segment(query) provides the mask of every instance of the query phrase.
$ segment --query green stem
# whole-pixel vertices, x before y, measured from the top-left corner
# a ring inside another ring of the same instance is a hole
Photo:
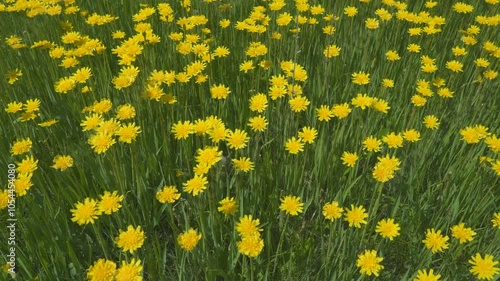
[[[105,258],[108,259],[107,247],[106,249],[105,245],[104,240],[100,232],[99,230],[98,232],[96,225],[94,224],[92,224],[92,228],[95,233],[97,237],[97,239],[104,253]]]
[[[285,223],[283,227],[283,229],[281,233],[277,248],[276,253],[276,259],[278,258],[279,252],[280,252],[283,240],[286,229],[287,224],[289,219],[289,216],[287,216]],[[277,261],[275,259],[275,264],[273,270],[273,275],[276,270],[277,265]]]

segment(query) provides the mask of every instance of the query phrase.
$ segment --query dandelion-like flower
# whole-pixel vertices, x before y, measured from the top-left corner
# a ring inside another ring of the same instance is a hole
[[[425,270],[418,270],[417,275],[413,281],[439,281],[439,280],[441,276],[440,274],[435,275],[433,269],[430,269],[427,273],[427,270],[423,269]]]
[[[326,203],[323,207],[322,212],[325,217],[325,219],[327,219],[333,222],[334,220],[339,218],[342,216],[343,208],[341,207],[339,207],[339,203],[337,201],[333,201],[333,202]]]
[[[230,197],[227,197],[220,201],[219,200],[219,204],[218,211],[223,213],[225,216],[230,215],[235,214],[238,208],[238,205],[234,197],[228,198]]]
[[[229,131],[228,135],[226,137],[226,141],[229,147],[229,148],[234,149],[236,150],[241,149],[246,147],[249,140],[248,134],[244,131],[239,129],[234,130],[236,131]]]
[[[208,181],[206,177],[202,175],[195,174],[193,178],[184,183],[183,182],[184,191],[189,192],[187,193],[192,193],[193,196],[196,196],[204,191],[207,187]]]
[[[120,230],[118,237],[115,238],[115,242],[118,247],[122,249],[122,251],[127,252],[127,251],[132,254],[144,244],[145,235],[141,228],[141,226],[137,226],[135,229],[132,225],[129,225],[126,231]]]
[[[94,262],[94,264],[88,269],[87,274],[87,279],[90,281],[111,281],[115,280],[116,269],[116,265],[113,261],[102,259],[97,260],[99,261]]]
[[[246,215],[242,217],[241,216],[238,223],[236,223],[236,230],[242,238],[243,237],[254,235],[260,235],[259,232],[260,232],[264,229],[259,228],[260,220],[258,219],[254,219],[253,220],[252,215]]]
[[[118,196],[117,191],[113,191],[113,193],[108,192],[110,191],[105,191],[103,195],[101,195],[101,199],[98,203],[97,207],[100,213],[104,213],[109,215],[113,213],[118,211],[122,206],[121,203],[124,198],[124,195],[119,195]]]
[[[56,155],[53,160],[54,164],[51,167],[58,170],[63,171],[73,166],[73,159],[71,156],[67,155]]]
[[[180,198],[181,194],[179,193],[177,188],[174,186],[165,186],[155,194],[158,201],[164,204],[167,203],[173,203]]]
[[[294,137],[291,137],[285,144],[285,149],[291,154],[297,154],[302,151],[303,151],[304,144],[302,140]]]
[[[294,216],[298,215],[298,214],[303,212],[303,207],[304,203],[300,202],[300,197],[294,196],[284,196],[286,197],[280,199],[281,203],[280,208],[280,210],[284,211],[287,214]]]
[[[493,227],[495,227],[499,229],[500,229],[500,211],[499,213],[496,213],[493,215],[493,219],[491,220]]]
[[[142,281],[143,279],[141,275],[142,269],[143,271],[143,267],[141,264],[141,260],[133,258],[129,261],[131,262],[122,261],[122,263],[120,267],[116,272],[116,281]]]
[[[97,201],[93,199],[89,198],[85,198],[83,203],[79,202],[75,203],[75,208],[70,210],[73,216],[71,220],[81,225],[91,223],[93,224],[97,218],[100,214],[100,213],[97,207]]]
[[[480,280],[486,279],[487,280],[492,280],[496,274],[500,273],[500,269],[495,266],[500,263],[497,261],[493,261],[493,255],[485,254],[484,259],[479,252],[475,255],[470,258],[469,262],[472,266],[470,272],[476,276]]]
[[[385,267],[379,263],[383,261],[383,257],[377,257],[377,252],[374,250],[365,250],[364,252],[358,255],[358,258],[356,262],[356,266],[361,268],[360,269],[360,273],[363,274],[370,276],[372,275],[379,276],[379,272]]]
[[[360,72],[356,72],[352,74],[352,81],[354,84],[363,85],[369,84],[370,80],[369,76],[371,75],[360,70]]]
[[[11,149],[11,155],[18,155],[26,153],[30,151],[32,146],[32,143],[30,138],[24,138],[26,139],[18,140],[17,140],[12,144]]]
[[[353,206],[355,205],[351,204],[351,209],[346,209],[346,212],[344,216],[344,220],[348,222],[350,227],[352,227],[361,228],[361,224],[367,224],[367,221],[365,220],[368,216],[365,209],[362,205],[358,206]]]
[[[199,234],[195,229],[191,228],[190,229],[182,233],[177,237],[177,241],[181,248],[182,248],[187,251],[189,251],[193,250],[201,239],[202,238],[202,234],[201,233]]]
[[[392,241],[394,237],[395,237],[399,236],[399,232],[400,228],[399,224],[395,223],[393,218],[389,218],[388,219],[384,219],[378,222],[375,231],[380,234],[383,238],[388,238]]]
[[[242,240],[237,243],[238,251],[244,255],[248,256],[253,258],[258,256],[261,252],[264,246],[264,242],[260,235],[250,235],[248,236],[242,237]]]
[[[241,157],[237,159],[234,159],[233,162],[234,166],[237,171],[248,172],[254,169],[254,163],[247,157]]]
[[[455,238],[459,240],[460,244],[473,240],[476,233],[470,228],[466,228],[464,223],[462,222],[457,225],[451,226],[452,236]]]
[[[426,234],[426,238],[422,241],[428,249],[431,249],[432,253],[441,252],[445,249],[447,249],[449,245],[448,244],[449,237],[441,235],[441,230],[435,231],[433,227],[432,229],[427,229]]]

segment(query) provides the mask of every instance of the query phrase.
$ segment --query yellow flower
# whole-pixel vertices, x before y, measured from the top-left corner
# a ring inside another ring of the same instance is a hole
[[[304,96],[295,96],[289,100],[289,105],[293,112],[298,112],[305,111],[310,103],[308,99]]]
[[[236,170],[239,171],[246,172],[250,171],[254,169],[254,164],[249,158],[245,157],[241,157],[237,159],[235,159],[233,160],[233,164]]]
[[[298,213],[302,213],[303,211],[303,205],[305,204],[300,202],[300,197],[294,196],[284,196],[286,197],[280,199],[281,203],[282,202],[280,206],[280,210],[284,211],[287,214],[294,216],[298,215]]]
[[[428,273],[427,270],[418,270],[417,275],[413,281],[439,281],[439,280],[441,276],[440,274],[434,275],[433,269],[430,269]]]
[[[394,219],[390,218],[388,219],[384,219],[378,222],[375,231],[380,234],[383,238],[388,238],[392,241],[394,237],[395,237],[399,236],[399,232],[400,228],[399,224],[395,223]]]
[[[16,162],[17,166],[16,171],[21,174],[29,174],[36,170],[38,167],[37,168],[38,163],[38,159],[33,159],[35,158],[31,155],[28,156],[20,162]]]
[[[237,242],[238,251],[244,255],[248,256],[253,258],[258,256],[261,252],[264,246],[264,242],[260,235],[250,235],[248,236],[244,236],[241,241]]]
[[[81,225],[89,223],[94,223],[97,218],[100,214],[99,210],[97,208],[97,201],[93,199],[89,198],[85,198],[83,203],[79,202],[75,203],[75,208],[70,210],[73,216],[71,220]]]
[[[407,141],[412,142],[416,142],[420,140],[420,134],[417,130],[413,129],[407,129],[403,134],[403,138]]]
[[[190,193],[194,196],[196,196],[204,191],[207,187],[208,182],[207,178],[202,175],[195,174],[193,178],[184,183],[183,182],[184,191]]]
[[[360,72],[356,72],[352,74],[352,81],[354,84],[363,85],[369,84],[370,80],[369,76],[371,75],[360,70]]]
[[[344,151],[342,156],[341,159],[344,165],[345,165],[352,168],[353,167],[354,167],[356,163],[359,158],[356,152],[352,153],[345,151]]]
[[[118,211],[122,206],[121,203],[124,197],[124,195],[117,195],[117,190],[112,193],[108,192],[110,191],[105,191],[105,193],[101,196],[101,200],[98,202],[97,207],[100,213],[104,213],[109,215],[113,213]]]
[[[66,170],[68,168],[73,166],[73,159],[71,156],[67,155],[56,155],[53,160],[54,164],[51,167],[55,169],[58,169],[62,171]]]
[[[394,50],[388,50],[390,51],[386,52],[386,56],[387,60],[391,61],[395,61],[400,59],[400,57],[396,51]]]
[[[164,204],[165,203],[173,203],[180,198],[181,194],[179,192],[178,194],[178,189],[174,186],[165,186],[155,194],[158,201]]]
[[[15,113],[22,110],[23,106],[23,103],[19,102],[11,102],[9,103],[8,103],[6,108],[5,109],[6,112],[9,113]]]
[[[350,227],[352,227],[361,228],[361,224],[367,224],[367,221],[365,220],[368,216],[364,207],[361,204],[358,208],[352,204],[351,205],[351,210],[347,209],[345,214],[344,216],[344,220],[348,222]]]
[[[463,64],[458,61],[454,60],[450,61],[449,60],[446,64],[446,68],[454,72],[462,72]]]
[[[227,136],[226,137],[226,141],[229,147],[229,148],[234,149],[236,150],[241,149],[246,147],[249,140],[249,138],[246,132],[239,129],[234,130],[236,131],[229,131]]]
[[[132,105],[128,104],[123,104],[125,105],[120,105],[116,110],[116,115],[117,119],[121,120],[125,120],[134,118],[136,114],[135,108]]]
[[[219,203],[218,211],[223,213],[225,215],[231,215],[237,212],[238,208],[238,205],[234,197],[228,198],[230,197],[225,197],[227,198],[222,199]]]
[[[336,118],[341,119],[348,117],[351,111],[351,109],[348,103],[344,103],[342,104],[336,104],[332,106],[332,110],[331,111]]]
[[[382,86],[385,88],[393,88],[394,86],[394,80],[385,78],[382,81]]]
[[[471,257],[469,262],[472,266],[470,272],[474,274],[477,278],[481,280],[483,279],[492,280],[496,274],[500,273],[500,269],[496,266],[499,262],[493,260],[493,256],[486,253],[483,259],[480,254],[476,252],[476,255]]]
[[[455,12],[460,13],[470,13],[472,12],[474,8],[472,5],[466,4],[462,2],[457,2],[459,3],[455,3],[452,7]]]
[[[267,119],[263,116],[261,115],[259,115],[255,117],[251,117],[249,120],[248,126],[250,126],[251,127],[253,131],[257,131],[262,132],[266,130],[267,128],[268,123]]]
[[[247,60],[240,64],[239,69],[241,71],[245,73],[247,73],[249,71],[254,69],[256,67],[253,65],[253,61],[249,60]]]
[[[95,113],[90,116],[86,116],[85,120],[79,125],[83,127],[82,131],[87,131],[91,130],[96,129],[103,120],[102,116],[99,114],[98,114]]]
[[[333,202],[326,203],[323,207],[322,212],[325,217],[325,219],[328,219],[332,221],[332,222],[336,219],[340,218],[342,216],[343,208],[339,206],[337,201],[333,201]]]
[[[32,142],[31,142],[30,138],[25,138],[27,139],[17,140],[12,144],[11,149],[11,155],[18,155],[26,153],[30,151],[32,146]]]
[[[421,49],[420,45],[416,44],[409,44],[407,48],[408,51],[411,52],[415,53],[419,53]]]
[[[323,53],[326,58],[330,58],[339,56],[340,54],[341,48],[334,44],[328,46],[324,49]]]
[[[473,240],[476,233],[470,228],[466,228],[463,222],[462,222],[457,225],[451,226],[452,236],[459,240],[460,244],[464,243],[468,241],[472,241]]]
[[[494,213],[493,218],[491,221],[494,228],[495,227],[499,229],[500,229],[500,212],[498,213]]]
[[[135,123],[127,123],[129,124],[125,124],[121,125],[115,133],[119,138],[117,139],[121,142],[128,143],[132,143],[132,141],[136,139],[137,135],[142,132],[141,131],[139,126],[135,126]]]
[[[177,241],[180,246],[184,249],[188,251],[189,251],[193,250],[201,239],[202,237],[202,233],[198,234],[198,233],[195,229],[191,228],[190,229],[182,233],[177,237]]]
[[[180,139],[187,139],[189,135],[193,133],[193,125],[190,120],[182,122],[183,121],[178,121],[176,124],[172,125],[171,132],[175,134],[174,135],[175,139],[179,140]]]
[[[365,26],[369,29],[375,29],[379,28],[379,21],[375,18],[367,18],[365,21]]]
[[[317,131],[315,128],[309,127],[305,127],[303,128],[302,128],[301,132],[298,133],[298,136],[303,142],[313,144],[317,136]]]
[[[78,83],[84,83],[92,76],[91,69],[88,67],[84,67],[79,69],[71,76],[74,81]]]
[[[360,269],[360,273],[362,274],[366,274],[369,276],[373,275],[378,276],[379,276],[379,271],[383,269],[385,267],[379,264],[384,259],[381,257],[377,257],[377,252],[374,250],[365,250],[364,252],[358,255],[358,258],[356,262],[356,266],[361,268]]]
[[[88,141],[94,151],[98,154],[100,154],[106,152],[112,145],[116,143],[116,142],[112,137],[112,135],[108,134],[100,133],[90,137]]]
[[[346,6],[344,9],[344,14],[348,16],[349,17],[354,17],[357,13],[358,12],[356,7],[350,6]]]
[[[304,144],[302,140],[300,139],[296,139],[295,137],[291,137],[293,138],[288,139],[285,144],[285,149],[291,154],[297,154],[302,151],[303,151]]]
[[[143,267],[141,264],[141,260],[137,260],[133,257],[130,262],[122,261],[122,263],[120,267],[116,272],[116,281],[142,281],[142,278],[141,273],[143,269]]]
[[[242,217],[241,216],[238,223],[236,223],[236,230],[242,238],[243,237],[244,237],[256,235],[261,235],[258,233],[264,230],[260,228],[259,229],[260,220],[258,219],[254,219],[253,220],[252,215],[246,215]]]
[[[318,108],[316,108],[316,112],[317,118],[319,121],[330,121],[330,120],[334,115],[331,109],[326,105],[322,105]]]
[[[382,137],[382,141],[387,144],[389,148],[398,148],[403,146],[403,137],[401,134],[397,134],[397,135],[393,132],[390,133]]]
[[[265,94],[259,93],[257,94],[252,96],[249,101],[250,103],[250,110],[259,112],[260,113],[264,111],[267,108],[268,104],[267,96]]]
[[[211,97],[214,99],[226,99],[226,98],[230,92],[231,93],[230,89],[227,87],[221,84],[217,85],[215,85],[210,88]]]
[[[116,268],[116,264],[112,261],[107,260],[103,259],[99,259],[98,261],[94,262],[94,263],[87,271],[87,279],[90,281],[111,281],[115,280]]]
[[[122,249],[123,252],[129,252],[132,254],[143,245],[145,237],[144,233],[141,228],[141,226],[137,226],[135,229],[132,225],[129,225],[126,231],[119,229],[119,235],[115,238],[115,242],[118,247]]]
[[[428,249],[431,249],[432,253],[441,252],[449,246],[447,242],[449,238],[450,237],[441,235],[441,230],[435,231],[433,227],[432,229],[427,229],[426,234],[426,238],[422,241]]]
[[[379,152],[381,149],[382,142],[380,140],[373,136],[370,136],[363,140],[363,150],[365,150],[371,152]]]
[[[10,198],[9,200],[9,191],[7,189],[3,189],[5,190],[0,191],[0,210],[7,208]]]
[[[22,71],[16,68],[16,69],[7,73],[7,82],[12,85],[13,84],[23,75]]]
[[[432,115],[428,115],[424,117],[424,125],[428,128],[433,129],[437,129],[440,123],[438,122],[438,118],[436,116]]]

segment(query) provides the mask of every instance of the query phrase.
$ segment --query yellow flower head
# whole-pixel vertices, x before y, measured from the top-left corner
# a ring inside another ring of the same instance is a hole
[[[399,236],[399,232],[400,228],[399,224],[395,223],[394,219],[390,218],[388,219],[384,219],[378,222],[375,231],[380,234],[383,238],[389,238],[389,240],[393,240],[393,238]]]
[[[363,274],[370,276],[372,275],[379,276],[379,272],[385,267],[379,263],[383,261],[383,257],[377,257],[377,252],[374,250],[365,250],[364,252],[358,255],[358,258],[356,262],[356,266],[361,268],[360,269],[360,273]]]
[[[129,225],[126,231],[120,230],[119,235],[115,238],[115,242],[118,247],[122,249],[122,251],[127,252],[127,251],[132,254],[143,245],[145,237],[144,233],[141,228],[141,226],[137,226],[135,229],[132,225]]]
[[[367,224],[367,221],[365,220],[368,216],[364,207],[361,205],[358,207],[351,204],[351,209],[346,209],[346,212],[344,216],[344,220],[348,222],[350,227],[352,227],[361,228],[361,224]]]
[[[83,203],[79,202],[75,203],[75,208],[70,210],[73,216],[71,220],[81,225],[89,223],[94,223],[97,218],[100,214],[100,213],[97,207],[97,201],[93,199],[89,198],[85,198]]]
[[[223,213],[225,215],[231,215],[237,212],[238,208],[238,205],[234,197],[228,198],[230,197],[225,197],[227,198],[222,199],[219,203],[218,211]]]
[[[325,217],[325,219],[331,220],[332,222],[336,219],[340,218],[342,216],[343,208],[341,207],[339,207],[339,205],[337,201],[332,201],[334,202],[329,202],[324,205],[322,211],[322,212]]]
[[[182,233],[177,237],[177,241],[178,243],[184,250],[189,251],[193,250],[201,239],[202,237],[202,233],[198,234],[198,233],[195,229],[191,228],[190,229]]]
[[[449,237],[441,235],[441,230],[435,231],[433,227],[432,229],[427,229],[426,236],[426,238],[422,241],[428,249],[431,249],[432,253],[441,252],[445,249],[447,249],[449,245],[448,244]]]
[[[304,203],[300,202],[300,197],[294,196],[284,196],[286,197],[280,199],[281,203],[282,202],[280,206],[280,210],[284,211],[287,214],[294,216],[298,215],[298,214],[303,212],[303,207]]]

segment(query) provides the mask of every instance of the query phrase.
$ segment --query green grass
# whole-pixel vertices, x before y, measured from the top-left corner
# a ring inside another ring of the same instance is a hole
[[[179,72],[196,59],[194,55],[183,56],[175,50],[176,43],[168,38],[169,33],[182,31],[176,23],[163,23],[156,14],[147,19],[162,42],[152,45],[146,44],[134,64],[141,70],[136,80],[128,89],[116,90],[111,81],[120,71],[119,59],[111,51],[121,43],[110,35],[118,28],[130,36],[135,34],[132,16],[140,10],[139,4],[132,1],[76,1],[81,10],[118,16],[118,20],[102,26],[89,26],[81,14],[27,17],[24,12],[0,12],[0,76],[0,99],[3,109],[11,102],[37,98],[41,101],[40,116],[28,122],[19,122],[18,115],[1,111],[1,166],[21,161],[25,156],[9,154],[14,140],[29,138],[34,142],[30,154],[39,160],[28,195],[16,199],[17,229],[17,280],[86,280],[87,269],[102,257],[118,264],[135,258],[142,260],[144,280],[370,280],[374,278],[360,274],[355,259],[366,249],[375,249],[384,259],[378,280],[413,280],[419,269],[433,269],[445,280],[473,280],[468,260],[478,252],[500,258],[500,231],[492,226],[491,221],[500,204],[499,177],[487,162],[479,163],[480,155],[500,159],[484,143],[468,144],[461,140],[460,129],[478,124],[486,126],[492,134],[500,135],[498,79],[475,82],[481,71],[473,62],[478,57],[488,58],[491,69],[499,71],[499,60],[481,48],[487,40],[499,45],[498,26],[481,25],[474,21],[477,15],[498,16],[500,5],[490,5],[481,0],[473,1],[474,11],[470,14],[453,13],[451,1],[441,1],[433,9],[426,9],[422,1],[408,1],[408,11],[417,13],[426,10],[447,20],[441,32],[434,35],[408,36],[407,28],[421,26],[396,19],[396,10],[375,0],[365,4],[358,1],[329,1],[323,8],[339,18],[330,22],[317,15],[318,25],[303,24],[299,33],[294,34],[296,10],[292,0],[280,11],[266,10],[270,23],[265,34],[250,33],[233,28],[237,21],[243,21],[257,5],[267,6],[266,2],[239,2],[223,12],[218,8],[225,2],[206,3],[193,0],[190,13],[181,7],[179,2],[171,3],[176,19],[197,14],[204,14],[209,20],[206,25],[191,30],[203,39],[212,39],[208,44],[212,52],[217,46],[229,47],[231,55],[208,62],[204,72],[209,77],[206,83],[177,83],[161,88],[176,97],[177,103],[171,105],[142,98],[149,74],[155,69]],[[176,140],[170,128],[179,121],[202,119],[212,115],[218,116],[228,128],[246,130],[250,137],[247,148],[233,151],[224,141],[217,144],[225,158],[208,171],[208,189],[196,197],[182,191],[182,184],[193,177],[196,150],[213,144],[207,136],[191,135],[186,140]],[[132,144],[118,142],[103,154],[96,154],[87,142],[91,134],[82,130],[80,124],[85,116],[81,109],[105,98],[112,100],[113,110],[103,116],[111,119],[118,104],[130,103],[138,111],[134,121],[143,131]],[[311,103],[304,112],[291,112],[287,97],[272,101],[262,114],[270,122],[265,132],[254,134],[247,125],[249,118],[258,114],[249,110],[249,98],[257,92],[268,93],[270,76],[284,74],[278,64],[290,59],[304,67],[309,75],[307,81],[298,83]],[[75,31],[101,41],[107,47],[103,53],[81,58],[80,65],[69,69],[59,67],[60,59],[51,59],[47,49],[29,49],[35,41],[48,40],[62,46],[63,22],[69,22]],[[116,191],[125,196],[120,210],[110,216],[102,215],[92,224],[81,226],[71,221],[74,205],[88,197],[97,199],[105,191]],[[321,122],[316,117],[316,107],[350,102],[359,92],[386,100],[391,107],[387,114],[351,106],[352,112],[347,118]],[[247,213],[259,219],[265,245],[258,258],[250,258],[238,252],[235,225]],[[358,228],[349,227],[343,218],[331,222],[322,215],[323,204],[335,200],[342,206],[363,205],[369,213],[368,224]],[[384,145],[379,153],[363,151],[361,142],[371,134],[380,139],[389,132],[399,133],[412,128],[421,132],[421,141],[414,143],[404,142],[403,148],[391,149]],[[418,81],[442,77],[455,96],[445,100],[435,94],[423,108],[410,104]],[[54,92],[54,82],[84,66],[91,68],[93,75],[87,83],[94,91],[84,95],[77,89],[64,94]],[[128,225],[141,226],[147,236],[144,245],[133,254],[122,252],[113,241]],[[273,65],[267,70],[259,67],[245,74],[239,71],[239,64],[246,60],[245,49],[255,40],[266,45],[269,53],[255,61],[269,60]],[[378,156],[395,155],[401,162],[400,168],[389,182],[382,184],[373,179],[372,172]],[[303,152],[293,156],[285,150],[285,142],[306,125],[318,129],[318,137],[313,144],[306,144]],[[434,254],[422,244],[427,228],[439,229],[450,237],[448,250]],[[476,45],[466,46],[468,54],[455,59],[451,50],[455,46],[463,46],[460,32],[473,24],[480,26]],[[401,226],[400,235],[391,242],[375,233],[376,222],[389,216]],[[186,252],[177,244],[177,236],[192,226],[204,235],[193,252]],[[300,196],[304,206],[303,214],[291,217],[279,210],[280,199],[287,195]],[[160,204],[155,193],[165,185],[175,185],[183,194],[175,204]],[[463,222],[477,233],[473,241],[463,244],[451,236],[450,226]],[[363,23],[367,17],[377,18],[374,11],[383,6],[393,14],[393,18],[375,30],[368,30]],[[226,217],[217,210],[218,202],[227,196],[235,197],[239,205],[237,214]],[[250,173],[236,172],[230,160],[248,156],[256,165]],[[54,155],[72,155],[74,166],[62,172],[52,168]],[[232,90],[226,100],[210,99],[210,85],[224,84]],[[421,54],[435,58],[438,72],[431,74],[420,71]],[[345,167],[340,159],[344,151],[357,152],[360,157],[354,168]],[[359,71],[369,72],[371,83],[363,86],[352,84],[351,74]],[[323,48],[333,43],[342,48],[339,58],[324,59]],[[436,115],[441,123],[437,130],[426,129],[422,121],[425,115]],[[14,50],[4,42],[11,35],[19,36],[28,47]],[[295,19],[286,27],[277,26],[275,20],[280,12],[289,12]],[[444,66],[453,58],[464,64],[463,72],[453,73]],[[17,68],[24,74],[12,86],[4,75]],[[0,252],[4,258],[8,254],[7,231],[0,233]],[[384,56],[388,50],[397,50],[402,60],[389,63]],[[349,4],[358,8],[357,16],[351,19],[342,13]],[[322,33],[322,28],[332,22],[337,31],[331,36]],[[410,53],[405,49],[412,42],[422,47],[420,54]],[[53,118],[60,121],[47,129],[36,124]],[[385,78],[394,79],[395,88],[383,88],[380,81]],[[223,30],[217,23],[224,18],[231,19],[231,26]],[[8,180],[6,167],[0,177],[3,184]],[[281,32],[281,40],[271,39],[272,32]],[[1,221],[6,222],[8,215],[4,208],[0,215]],[[202,34],[202,27],[210,28],[211,34]],[[142,1],[153,6],[155,1]],[[9,279],[3,271],[1,279]]]

